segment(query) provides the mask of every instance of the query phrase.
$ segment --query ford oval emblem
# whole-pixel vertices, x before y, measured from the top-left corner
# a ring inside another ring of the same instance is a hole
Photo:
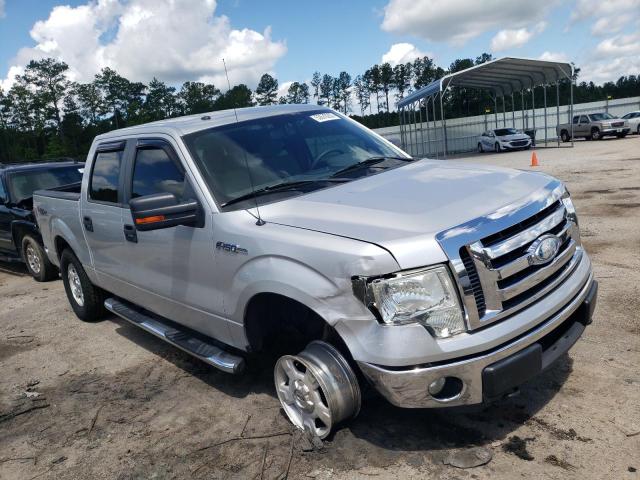
[[[533,242],[527,251],[528,253],[528,260],[530,265],[541,265],[550,262],[557,254],[561,245],[561,241],[560,238],[552,234],[547,234],[541,236]]]

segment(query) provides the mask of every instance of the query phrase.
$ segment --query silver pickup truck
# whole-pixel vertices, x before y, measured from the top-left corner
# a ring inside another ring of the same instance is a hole
[[[573,115],[572,124],[560,124],[556,126],[556,132],[563,142],[567,142],[574,138],[584,138],[588,140],[600,140],[606,136],[616,136],[623,139],[630,131],[628,120],[617,118],[607,113],[595,113],[593,114]]]
[[[362,385],[371,384],[393,404],[402,407],[441,407],[477,404],[515,393],[519,385],[543,371],[574,344],[591,321],[597,290],[589,259],[581,244],[575,208],[563,183],[542,173],[412,158],[386,140],[339,113],[323,107],[290,105],[233,110],[167,120],[98,135],[89,152],[82,184],[74,191],[40,191],[35,194],[35,210],[48,256],[60,269],[69,301],[80,320],[96,321],[109,311],[226,372],[240,372],[248,358],[274,359],[275,392],[291,422],[311,435],[324,438],[336,424],[354,417],[360,409]]]

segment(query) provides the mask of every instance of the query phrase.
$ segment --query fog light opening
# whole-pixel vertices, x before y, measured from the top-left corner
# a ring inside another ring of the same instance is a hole
[[[435,399],[441,401],[449,401],[455,399],[462,393],[464,385],[461,379],[454,377],[442,377],[432,382],[428,387],[429,394]]]

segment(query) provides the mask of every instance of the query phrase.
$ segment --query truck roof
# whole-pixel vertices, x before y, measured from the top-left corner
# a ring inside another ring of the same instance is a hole
[[[85,163],[71,160],[66,160],[64,161],[49,161],[37,162],[0,164],[0,172],[26,171],[29,170],[44,170],[54,168],[77,165]]]
[[[116,130],[97,136],[95,140],[102,140],[132,134],[155,133],[174,133],[180,136],[204,129],[250,120],[283,114],[317,110],[332,111],[331,109],[322,106],[309,104],[288,104],[281,105],[250,107],[209,112],[167,119]]]

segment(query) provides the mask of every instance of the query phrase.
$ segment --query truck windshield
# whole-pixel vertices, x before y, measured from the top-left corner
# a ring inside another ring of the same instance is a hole
[[[34,191],[42,189],[49,189],[82,181],[83,164],[73,165],[75,166],[46,168],[13,172],[8,177],[9,189],[11,193],[12,201],[16,204],[22,203],[32,198]]]
[[[597,113],[595,114],[591,114],[589,115],[592,121],[600,121],[605,120],[614,119],[615,117],[607,113]]]
[[[505,128],[503,129],[498,129],[494,130],[495,134],[498,136],[503,136],[516,134],[520,133],[514,128]]]
[[[329,181],[336,172],[343,171],[348,180],[373,173],[374,168],[366,168],[371,163],[363,163],[361,168],[350,169],[347,175],[345,168],[374,157],[389,158],[389,162],[382,162],[375,166],[375,171],[406,163],[407,155],[378,138],[363,127],[334,113],[320,110],[284,114],[215,127],[188,135],[184,139],[194,160],[217,200],[222,205],[237,203],[250,192],[286,182],[295,182],[301,189],[266,189],[270,195],[296,195],[313,188],[322,188],[335,184],[335,180]]]

